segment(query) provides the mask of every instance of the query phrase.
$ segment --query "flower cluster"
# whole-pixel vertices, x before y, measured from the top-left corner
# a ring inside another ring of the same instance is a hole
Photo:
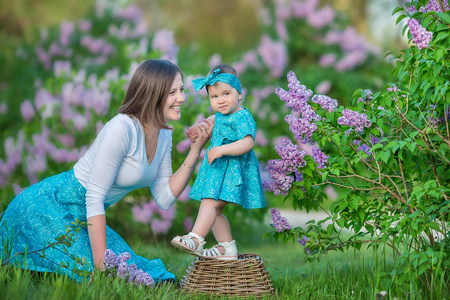
[[[362,102],[366,104],[371,102],[371,101],[373,98],[373,94],[371,90],[367,89],[363,91],[362,95],[363,96],[358,98],[358,102]]]
[[[121,253],[118,257],[112,250],[108,249],[105,252],[104,260],[105,272],[107,272],[108,276],[116,276],[129,282],[138,285],[144,285],[148,287],[154,287],[155,283],[152,277],[148,273],[143,271],[142,269],[138,269],[136,264],[133,263],[129,264],[127,262],[131,257],[130,253],[126,252]]]
[[[141,205],[133,205],[132,210],[133,216],[136,221],[145,224],[150,224],[152,230],[154,234],[166,234],[169,230],[172,225],[173,221],[175,217],[175,206],[173,206],[169,209],[165,210],[159,207],[155,201],[144,203]]]
[[[306,248],[304,249],[306,254],[309,255],[311,254],[311,251],[309,247],[305,247],[307,245],[305,244],[309,241],[308,237],[304,236],[300,239],[298,239],[298,242],[303,246]]]
[[[304,160],[305,152],[299,149],[298,145],[294,145],[288,138],[282,138],[279,144],[275,146],[276,152],[280,155],[281,159],[271,160],[268,161],[265,169],[269,174],[273,182],[264,182],[263,185],[265,189],[274,192],[275,195],[282,195],[286,196],[294,181],[301,181],[302,177],[298,170],[299,167],[303,167],[307,164]],[[294,176],[290,175],[294,172]]]
[[[297,118],[291,115],[287,115],[286,117],[285,115],[285,121],[290,125],[289,130],[294,134],[296,139],[301,140],[305,138],[309,138],[311,137],[313,132],[317,130],[317,125],[314,123],[312,123],[305,119],[299,118]]]
[[[298,239],[298,241],[301,245],[306,246],[306,242],[310,240],[305,236],[303,236],[302,239]]]
[[[370,148],[367,144],[363,143],[359,140],[354,140],[353,143],[354,144],[358,146],[358,151],[363,151],[369,157],[371,156],[370,149]]]
[[[363,127],[369,128],[372,124],[372,122],[368,119],[366,114],[353,111],[349,109],[344,109],[342,112],[342,116],[338,118],[337,123],[340,125],[347,125],[350,127],[354,127],[357,132],[363,131]]]
[[[312,149],[312,155],[314,159],[314,161],[318,164],[317,168],[322,169],[326,168],[327,163],[328,165],[328,160],[329,156],[325,155],[320,149],[319,147],[315,146]]]
[[[291,225],[287,222],[286,218],[281,216],[280,212],[278,208],[271,208],[271,212],[273,224],[271,225],[279,232],[287,231],[291,229]]]
[[[275,146],[275,149],[282,159],[283,166],[280,168],[288,172],[292,172],[296,171],[298,167],[304,167],[306,163],[304,160],[305,152],[299,149],[298,145],[294,145],[290,139],[284,137],[279,141],[282,143]]]
[[[433,11],[438,12],[443,12],[442,7],[438,4],[436,0],[429,0],[427,4],[424,6],[420,7],[419,11],[426,13]],[[417,12],[417,10],[412,1],[408,3],[404,3],[408,6],[408,11],[412,14],[416,12]],[[446,11],[450,9],[449,3],[448,5],[448,0],[443,0],[442,3],[445,12]]]
[[[336,110],[338,106],[338,104],[337,100],[333,99],[328,96],[324,95],[314,95],[312,98],[312,102],[314,103],[318,103],[323,109],[329,111],[327,112],[332,112]]]
[[[413,37],[412,40],[415,43],[419,50],[424,49],[422,48],[427,48],[430,41],[431,41],[433,34],[432,32],[428,31],[423,27],[422,26],[419,21],[413,18],[412,18],[407,21],[407,22],[409,29],[409,30]]]
[[[387,90],[391,92],[396,92],[401,90],[395,85],[393,85],[387,88]]]
[[[283,169],[285,166],[282,160],[269,160],[266,164],[265,169],[270,175],[270,176],[273,181],[264,182],[263,187],[267,190],[272,192],[276,195],[281,195],[286,196],[291,186],[295,179],[294,176],[288,175],[288,173]]]
[[[291,108],[295,111],[301,111],[304,106],[307,105],[307,102],[314,93],[309,89],[308,89],[298,81],[294,72],[290,71],[287,76],[288,81],[288,85],[289,91],[285,91],[284,89],[280,88],[276,88],[275,92],[281,100],[285,102],[287,107]]]

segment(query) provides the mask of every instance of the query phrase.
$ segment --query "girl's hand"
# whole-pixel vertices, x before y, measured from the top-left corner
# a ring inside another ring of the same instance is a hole
[[[215,123],[211,120],[207,119],[202,122],[194,125],[191,128],[196,131],[196,135],[197,135],[194,141],[193,142],[191,138],[191,147],[200,151],[211,137],[214,124]]]
[[[214,160],[223,156],[223,154],[220,148],[221,148],[219,145],[218,147],[214,147],[209,150],[207,155],[208,157],[208,161],[210,165]]]

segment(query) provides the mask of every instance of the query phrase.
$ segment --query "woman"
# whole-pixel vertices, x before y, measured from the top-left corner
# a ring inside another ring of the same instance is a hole
[[[40,249],[54,241],[57,236],[64,234],[67,226],[76,219],[87,222],[88,226],[75,235],[76,239],[65,254],[61,249],[46,248],[44,259],[37,254],[29,254],[23,259],[14,259],[10,263],[18,263],[23,268],[41,272],[47,271],[65,274],[77,280],[82,280],[72,268],[79,266],[75,258],[86,259],[89,271],[96,269],[104,269],[103,262],[106,249],[110,249],[116,253],[130,252],[132,258],[128,261],[150,274],[156,282],[175,279],[174,274],[167,272],[161,260],[155,259],[150,261],[134,254],[127,244],[112,230],[105,223],[105,209],[122,198],[132,190],[148,186],[159,206],[165,209],[169,209],[187,185],[202,148],[210,137],[213,123],[208,120],[201,124],[194,125],[199,137],[191,143],[191,149],[181,167],[172,175],[171,158],[171,130],[167,122],[180,120],[180,108],[185,100],[183,82],[183,74],[179,67],[167,61],[161,60],[147,60],[140,65],[132,77],[124,100],[116,116],[105,125],[86,154],[74,165],[73,170],[48,178],[26,189],[13,200],[5,211],[0,222],[0,255],[10,257],[19,251],[30,253]]]

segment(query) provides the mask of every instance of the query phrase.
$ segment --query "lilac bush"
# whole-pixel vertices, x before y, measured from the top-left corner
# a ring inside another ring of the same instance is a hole
[[[401,296],[409,288],[412,278],[416,278],[423,287],[435,293],[435,280],[445,277],[450,267],[448,258],[450,247],[449,225],[450,158],[449,111],[450,83],[448,41],[450,37],[450,13],[447,1],[418,1],[408,2],[406,6],[397,8],[393,13],[403,13],[398,19],[410,18],[405,28],[409,27],[408,37],[413,44],[395,56],[397,67],[394,72],[393,82],[388,83],[377,92],[359,89],[353,94],[353,108],[323,105],[310,93],[304,94],[309,89],[297,80],[295,74],[288,73],[288,91],[281,90],[277,93],[286,106],[300,110],[297,118],[289,114],[285,119],[296,142],[301,145],[305,143],[314,145],[311,154],[300,156],[306,163],[291,172],[281,168],[282,164],[267,163],[266,169],[273,179],[264,186],[270,191],[287,196],[285,200],[291,201],[294,209],[317,210],[323,208],[323,202],[327,199],[326,188],[332,186],[337,190],[338,196],[326,210],[329,216],[323,220],[311,220],[306,228],[291,228],[266,234],[277,239],[297,241],[304,246],[309,260],[318,259],[330,251],[352,247],[359,250],[363,244],[373,248],[391,247],[395,258],[393,271],[384,275],[385,288],[394,290]],[[280,177],[292,178],[301,172],[301,180],[282,186]],[[347,229],[353,235],[347,239],[341,236],[342,229]],[[309,118],[311,109],[319,118]]]

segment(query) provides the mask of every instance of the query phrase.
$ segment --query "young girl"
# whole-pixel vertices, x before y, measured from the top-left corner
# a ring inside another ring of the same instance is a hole
[[[195,182],[189,194],[190,198],[201,201],[200,207],[196,221],[191,232],[184,236],[176,236],[171,243],[176,247],[193,255],[226,260],[237,259],[237,250],[235,242],[232,237],[228,220],[222,213],[225,206],[230,203],[237,204],[249,209],[266,207],[261,181],[258,162],[253,150],[256,128],[255,122],[247,108],[241,107],[242,93],[240,81],[234,68],[227,65],[221,65],[214,68],[210,75],[205,78],[193,80],[194,88],[198,91],[205,87],[208,93],[212,109],[216,112],[211,142],[210,146],[204,158]],[[204,239],[211,229],[218,244],[212,248],[203,250]]]

